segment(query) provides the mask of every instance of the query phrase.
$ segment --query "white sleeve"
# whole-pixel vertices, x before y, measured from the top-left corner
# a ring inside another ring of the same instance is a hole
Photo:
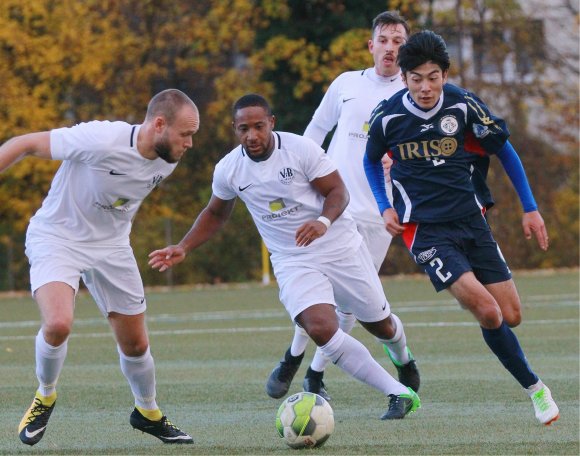
[[[114,128],[110,121],[92,121],[85,123],[81,123],[71,127],[60,128],[51,130],[50,135],[50,145],[52,158],[56,160],[69,160],[80,161],[88,163],[93,163],[97,162],[104,157],[104,153],[107,149],[106,145],[106,138],[110,137],[110,131]]]
[[[233,189],[232,185],[229,183],[228,174],[226,170],[226,165],[225,161],[228,156],[218,162],[214,170],[212,185],[212,193],[217,197],[223,200],[230,200],[234,199],[238,196]]]
[[[311,181],[317,178],[323,177],[331,173],[337,169],[334,163],[321,147],[308,138],[304,138],[305,163],[304,172],[310,182]]]
[[[308,125],[303,135],[304,136],[309,138],[316,142],[319,146],[322,144],[328,132],[328,131],[321,127],[315,124],[314,120],[313,118]]]
[[[341,108],[340,89],[341,75],[332,82],[315,112],[312,119],[306,129],[304,135],[314,140],[318,145],[322,144],[326,136],[335,126],[338,122],[340,115]]]

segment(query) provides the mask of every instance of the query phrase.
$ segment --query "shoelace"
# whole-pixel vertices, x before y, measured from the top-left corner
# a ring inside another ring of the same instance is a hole
[[[172,422],[168,420],[166,416],[163,416],[161,420],[161,424],[163,427],[176,432],[181,432],[179,428],[172,423]]]
[[[389,405],[389,410],[391,410],[397,408],[398,408],[399,403],[402,401],[402,398],[403,397],[391,395],[392,399]]]
[[[39,398],[35,398],[34,400],[35,402],[35,406],[31,408],[30,415],[27,420],[27,424],[30,424],[33,420],[41,415],[46,412],[50,410],[50,407],[43,404]],[[41,423],[40,420],[39,423]]]
[[[534,394],[533,397],[533,402],[537,405],[539,409],[543,412],[549,409],[549,404],[546,397],[544,388]]]

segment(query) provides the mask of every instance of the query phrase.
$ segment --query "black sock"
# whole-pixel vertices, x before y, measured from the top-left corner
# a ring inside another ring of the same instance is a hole
[[[304,353],[298,356],[293,356],[289,347],[286,352],[284,357],[286,362],[290,364],[296,365],[300,365],[304,356]]]
[[[324,373],[324,371],[321,372],[315,371],[309,366],[306,373],[305,378],[308,378],[322,380]]]

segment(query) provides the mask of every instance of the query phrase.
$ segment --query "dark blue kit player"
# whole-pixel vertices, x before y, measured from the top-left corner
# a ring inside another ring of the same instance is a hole
[[[534,235],[542,251],[548,249],[548,236],[518,155],[508,140],[509,132],[504,121],[493,115],[477,96],[459,87],[446,83],[450,62],[445,43],[440,36],[430,31],[422,31],[412,36],[399,50],[398,60],[407,89],[380,103],[372,113],[370,131],[364,160],[365,172],[388,231],[394,236],[401,235],[414,260],[425,270],[437,291],[447,289],[477,320],[481,327],[484,340],[503,365],[521,385],[532,400],[536,417],[542,424],[549,424],[559,418],[559,410],[548,388],[531,369],[516,336],[511,329],[521,323],[521,302],[507,265],[483,215],[491,197],[485,184],[485,175],[490,154],[498,157],[518,194],[524,210],[522,223],[525,236],[529,239]],[[389,201],[385,191],[381,159],[386,153],[392,158],[393,204]]]

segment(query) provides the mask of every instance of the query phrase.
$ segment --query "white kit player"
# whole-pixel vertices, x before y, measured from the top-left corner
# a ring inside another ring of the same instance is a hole
[[[407,350],[402,325],[394,326],[389,306],[369,253],[350,215],[343,212],[348,202],[348,192],[333,163],[320,147],[311,140],[291,133],[273,131],[275,120],[267,101],[259,95],[251,94],[242,97],[233,105],[234,132],[241,144],[224,157],[215,167],[211,200],[178,245],[169,246],[151,253],[149,264],[154,268],[163,271],[183,260],[188,252],[209,240],[228,220],[238,197],[245,203],[270,253],[275,275],[280,288],[280,299],[292,319],[301,325],[328,358],[350,375],[389,396],[389,407],[381,419],[401,419],[421,405],[416,393],[395,379],[374,360],[366,347],[338,327],[335,306],[354,314],[369,332],[385,343],[397,340],[392,349],[400,353]]]
[[[363,70],[343,72],[331,84],[303,134],[321,145],[329,132],[335,128],[327,153],[335,163],[350,194],[350,202],[347,209],[354,219],[358,229],[371,254],[377,273],[385,259],[392,237],[386,229],[369,186],[362,164],[367,141],[370,115],[377,104],[405,88],[397,62],[398,48],[405,43],[409,33],[409,27],[404,18],[394,11],[385,11],[374,18],[372,25],[372,35],[368,42],[368,47],[374,61],[374,67]],[[273,398],[280,398],[286,395],[303,358],[309,338],[304,329],[296,324],[293,340],[279,364],[272,371],[266,384],[266,393]],[[408,351],[398,358],[387,346],[383,347],[397,369],[400,381],[417,392],[420,385],[420,376],[412,354]],[[317,349],[313,360],[306,373],[303,383],[304,390],[318,394],[330,401],[323,379],[324,370],[329,361]],[[355,323],[354,315],[337,311],[341,329],[349,334]],[[392,190],[389,181],[386,185],[390,195]],[[385,167],[387,171],[391,163],[386,163]],[[386,155],[385,160],[390,161]]]
[[[36,337],[36,370],[39,386],[32,404],[25,414],[18,428],[19,436],[23,443],[33,446],[41,440],[56,402],[56,384],[66,357],[69,335],[72,329],[75,299],[81,277],[104,316],[108,319],[116,339],[122,372],[129,382],[135,401],[135,407],[130,417],[130,424],[135,428],[152,435],[167,443],[193,443],[192,438],[172,424],[160,411],[156,402],[155,369],[145,324],[146,305],[143,285],[129,239],[133,219],[144,198],[164,179],[172,173],[181,157],[192,145],[192,137],[199,129],[199,114],[196,106],[187,95],[177,89],[168,89],[154,96],[149,103],[143,125],[132,125],[125,122],[93,121],[66,128],[28,134],[14,138],[0,147],[0,172],[27,155],[62,161],[42,206],[30,220],[26,238],[26,251],[30,264],[31,290],[41,312],[42,326]]]

